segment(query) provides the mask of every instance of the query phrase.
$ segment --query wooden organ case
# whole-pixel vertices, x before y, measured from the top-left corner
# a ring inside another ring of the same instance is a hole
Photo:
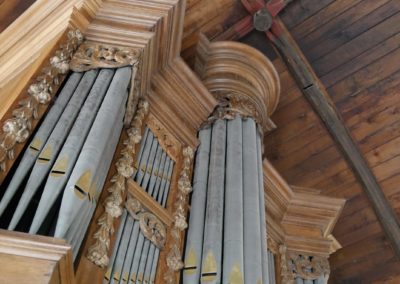
[[[184,266],[185,237],[190,211],[193,167],[197,148],[199,144],[198,133],[224,105],[226,98],[214,74],[224,73],[237,93],[252,93],[245,103],[237,100],[223,116],[229,120],[232,110],[241,117],[251,117],[265,131],[271,131],[275,126],[269,118],[279,99],[279,82],[271,77],[274,72],[272,65],[267,68],[257,61],[263,55],[250,48],[227,42],[215,46],[200,35],[196,73],[189,68],[180,56],[185,0],[95,0],[49,1],[39,0],[0,35],[0,120],[2,128],[0,135],[0,179],[2,194],[0,209],[10,215],[0,234],[1,283],[78,283],[180,283]],[[328,256],[340,246],[330,234],[344,204],[343,200],[321,196],[317,190],[289,187],[267,161],[260,164],[263,175],[265,199],[266,209],[260,207],[260,214],[266,218],[268,237],[261,247],[268,248],[268,282],[284,283],[326,281],[329,274]],[[232,62],[212,73],[213,62],[228,60],[237,55],[250,58],[249,62]],[[21,189],[8,190],[14,179],[20,185],[36,181],[35,192]],[[52,176],[69,175],[57,193],[53,184],[46,186]],[[238,85],[234,83],[240,77],[231,77],[230,67],[250,71]],[[34,153],[26,173],[18,175],[20,165],[28,165],[22,156]],[[39,161],[50,164],[40,178],[34,173]],[[66,96],[69,87],[71,99],[63,105],[58,101]],[[47,233],[43,233],[43,219],[49,221]],[[32,203],[36,203],[32,216],[27,216]],[[51,124],[49,120],[57,109],[59,113]],[[84,97],[75,99],[75,93],[85,93]],[[42,218],[37,216],[39,207],[44,212]],[[245,283],[238,277],[231,283]],[[63,114],[67,108],[74,115]],[[141,254],[134,250],[140,246]],[[28,218],[29,224],[21,225]],[[80,115],[86,107],[86,115]]]

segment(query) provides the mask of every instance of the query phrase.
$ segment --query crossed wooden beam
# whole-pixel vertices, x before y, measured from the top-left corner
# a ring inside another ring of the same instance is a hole
[[[322,84],[305,58],[298,46],[277,16],[292,0],[270,0],[268,3],[263,0],[241,0],[241,2],[249,13],[245,18],[239,21],[226,31],[214,40],[238,40],[255,29],[265,33],[267,38],[271,41],[281,55],[289,69],[295,78],[304,95],[319,116],[334,139],[341,149],[343,154],[356,175],[362,184],[367,197],[373,207],[381,226],[392,246],[398,258],[400,259],[400,223],[393,209],[384,194],[376,178],[361,152],[352,138],[350,133],[344,124],[340,115],[325,88]]]

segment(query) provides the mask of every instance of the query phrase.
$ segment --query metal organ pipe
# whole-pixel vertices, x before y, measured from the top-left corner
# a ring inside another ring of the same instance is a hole
[[[222,266],[222,251],[224,196],[225,168],[226,140],[226,121],[218,119],[214,124],[212,130],[211,148],[207,198],[205,221],[204,238],[202,258],[201,279],[201,283],[220,283],[222,274],[221,272]]]
[[[238,115],[231,119],[218,119],[213,122],[212,129],[204,128],[199,133],[200,144],[197,153],[194,171],[193,190],[185,253],[185,266],[183,272],[183,283],[226,283],[235,284],[252,283],[257,284],[261,283],[269,284],[268,261],[266,238],[263,179],[261,150],[262,144],[260,135],[257,130],[255,121],[251,118],[243,118]]]
[[[30,228],[29,233],[35,234],[38,230],[58,196],[64,188],[67,181],[71,173],[97,113],[105,95],[114,73],[113,69],[103,69],[100,72],[77,118],[73,127],[56,160],[48,178],[39,204]]]
[[[128,213],[125,222],[121,222],[116,242],[103,283],[138,283],[154,281],[159,254],[159,249],[145,237],[140,230],[139,221],[135,220]],[[140,186],[144,190],[153,198],[164,207],[166,203],[169,190],[171,176],[173,171],[174,163],[168,156],[159,143],[157,139],[150,130],[146,128],[137,158],[136,169],[132,177]],[[129,222],[133,222],[132,228],[127,228]]]
[[[58,121],[70,99],[74,93],[82,77],[82,74],[74,72],[70,76],[56,100],[54,104],[49,111],[32,140],[26,151],[25,151],[17,169],[10,182],[0,203],[0,215],[2,215],[7,206],[29,172],[50,135]]]
[[[207,194],[207,188],[208,172],[210,153],[211,132],[211,128],[207,128],[199,131],[199,138],[200,144],[198,148],[194,170],[193,185],[193,191],[191,208],[189,220],[189,225],[187,235],[187,240],[185,256],[185,264],[183,274],[183,282],[190,284],[198,284],[200,278],[202,255],[205,211]]]
[[[259,197],[260,219],[260,231],[261,245],[262,267],[263,283],[268,283],[268,275],[273,272],[269,272],[269,265],[267,245],[267,233],[265,213],[265,198],[263,180],[263,174],[262,155],[263,151],[262,146],[263,144],[261,135],[258,130],[256,135],[257,153],[257,163],[258,173]]]
[[[223,283],[243,283],[244,260],[243,247],[243,186],[243,176],[240,174],[243,170],[242,159],[243,151],[242,139],[243,141],[242,130],[242,119],[238,115],[233,121],[227,121],[226,177],[225,188],[224,233],[223,278]]]
[[[243,178],[244,196],[243,200],[244,220],[244,255],[245,283],[261,283],[262,279],[261,236],[260,222],[259,193],[258,179],[256,135],[257,135],[255,122],[251,119],[243,119]]]
[[[58,220],[55,233],[55,237],[63,237],[79,213],[82,207],[90,205],[89,197],[95,195],[90,191],[95,192],[101,189],[102,185],[98,184],[98,180],[94,179],[97,175],[99,164],[106,161],[103,160],[104,152],[110,137],[116,124],[121,122],[117,121],[118,115],[125,106],[127,97],[127,90],[131,74],[131,67],[124,67],[117,70],[91,129],[77,161],[75,167],[67,184],[62,201]]]
[[[10,230],[14,230],[19,221],[29,204],[29,203],[40,186],[47,176],[64,142],[68,135],[70,130],[73,125],[82,105],[86,98],[97,76],[97,70],[92,70],[87,72],[86,72],[60,118],[41,152],[38,157],[33,168],[27,183],[23,194],[20,199],[17,207],[14,213],[8,228]]]

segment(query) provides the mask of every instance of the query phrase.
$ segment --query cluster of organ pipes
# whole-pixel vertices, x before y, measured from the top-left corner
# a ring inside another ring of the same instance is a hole
[[[131,80],[131,66],[125,68],[92,70],[81,73],[73,72],[69,77],[23,155],[8,185],[0,202],[0,215],[4,215],[7,211],[11,212],[11,219],[8,224],[8,230],[22,230],[34,234],[38,233],[66,239],[73,246],[73,257],[77,256],[79,248],[96,207],[97,201],[103,187],[123,126],[123,118],[127,101],[129,84]]]
[[[264,194],[261,149],[261,136],[253,119],[236,116],[233,120],[219,119],[215,121],[211,127],[203,129],[199,132],[200,145],[198,149],[194,171],[193,189],[189,225],[187,236],[183,277],[183,283],[187,284],[194,283],[269,283],[268,260],[266,245],[266,228],[264,204]]]
[[[134,219],[125,209],[122,216],[110,262],[103,283],[154,283],[159,256],[159,249],[145,237],[139,228],[139,221]],[[135,170],[132,179],[155,200],[165,208],[170,187],[170,183],[174,166],[174,161],[167,154],[149,128],[146,127],[135,166]]]

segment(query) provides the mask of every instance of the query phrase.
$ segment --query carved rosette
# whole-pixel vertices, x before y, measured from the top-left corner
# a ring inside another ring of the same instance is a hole
[[[38,110],[40,105],[46,105],[51,101],[57,90],[70,68],[70,61],[74,53],[83,40],[83,34],[78,30],[67,32],[67,39],[66,43],[60,45],[54,56],[49,59],[49,64],[45,66],[35,80],[36,82],[32,84],[28,87],[28,91],[29,97],[22,100],[18,103],[20,107],[12,111],[12,117],[4,122],[2,126],[2,133],[0,133],[0,171],[6,171],[6,164],[7,160],[13,160],[15,155],[14,149],[16,144],[25,142],[31,134],[33,120],[38,120]]]
[[[281,257],[281,271],[282,283],[294,283],[295,278],[299,277],[305,280],[316,280],[322,276],[327,278],[330,273],[330,269],[329,262],[327,257],[313,256],[302,254],[295,253],[291,252],[287,252],[287,246],[281,245],[279,249]]]
[[[151,241],[154,245],[160,249],[164,247],[166,239],[166,229],[163,223],[153,214],[145,210],[140,202],[136,199],[131,196],[129,196],[126,202],[125,206],[130,214],[134,219],[139,221],[139,225],[142,232],[145,237]]]
[[[124,121],[125,126],[128,126],[136,110],[140,92],[141,72],[140,60],[142,55],[142,50],[140,49],[129,47],[122,47],[111,45],[102,44],[88,41],[81,45],[74,55],[70,63],[72,71],[81,72],[99,68],[117,68],[127,66],[132,66],[132,78],[130,91]]]
[[[164,276],[165,283],[170,284],[176,283],[176,275],[175,273],[183,268],[184,264],[182,260],[182,253],[180,248],[182,241],[181,236],[182,231],[186,229],[188,225],[186,219],[188,203],[188,196],[192,189],[190,177],[193,166],[194,150],[190,147],[183,148],[183,165],[178,182],[178,192],[176,201],[174,205],[175,210],[173,215],[174,219],[174,223],[171,229],[171,237],[172,237],[170,250],[167,256],[167,265],[168,269]]]
[[[132,175],[134,170],[133,166],[135,157],[135,146],[142,140],[141,131],[144,120],[149,111],[149,106],[147,101],[141,100],[138,105],[137,112],[130,125],[130,128],[127,130],[128,138],[124,143],[125,147],[121,152],[121,156],[118,160],[115,165],[117,169],[117,174],[113,176],[111,180],[112,184],[110,188],[107,189],[109,194],[104,203],[105,211],[98,220],[99,227],[93,237],[96,241],[88,250],[87,258],[100,267],[107,267],[109,260],[108,254],[110,245],[110,238],[114,231],[114,220],[122,215],[123,211],[123,196],[127,186],[127,181]]]

